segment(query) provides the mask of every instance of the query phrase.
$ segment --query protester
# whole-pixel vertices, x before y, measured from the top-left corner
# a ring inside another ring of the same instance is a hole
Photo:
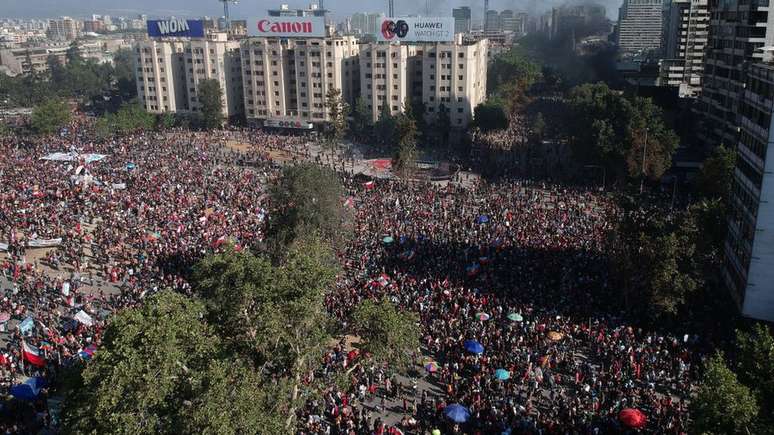
[[[618,213],[610,200],[596,193],[553,185],[509,182],[438,186],[383,180],[365,185],[342,172],[342,179],[353,201],[341,201],[355,211],[355,232],[341,255],[344,272],[325,301],[330,314],[345,327],[350,313],[363,299],[387,297],[401,309],[419,313],[423,345],[413,356],[418,371],[430,360],[437,363],[437,372],[404,378],[389,367],[377,367],[343,342],[326,353],[313,377],[325,380],[329,388],[299,411],[299,434],[471,433],[624,433],[617,414],[624,408],[639,408],[649,417],[644,432],[685,434],[687,398],[696,378],[694,340],[643,331],[606,312],[607,272],[605,237],[614,226]],[[140,133],[98,142],[91,139],[88,122],[80,117],[60,137],[0,141],[0,278],[3,289],[0,311],[10,316],[0,368],[3,391],[18,381],[18,375],[52,377],[75,359],[89,359],[99,348],[106,318],[113,312],[142,303],[143,299],[164,287],[190,294],[186,273],[192,264],[229,241],[239,249],[259,247],[270,207],[266,200],[266,186],[279,172],[272,156],[280,153],[292,162],[321,159],[309,149],[308,138],[247,131]],[[443,414],[446,406],[461,403],[471,413],[466,422],[454,423]],[[35,404],[39,426],[51,423],[43,392]],[[40,160],[50,153],[72,151],[78,155],[73,161]],[[342,391],[333,380],[345,373],[352,387]],[[472,339],[484,350],[474,354],[464,347]],[[225,144],[248,144],[247,152],[236,152]],[[104,154],[103,160],[86,162],[84,154]],[[7,425],[7,433],[24,432]]]

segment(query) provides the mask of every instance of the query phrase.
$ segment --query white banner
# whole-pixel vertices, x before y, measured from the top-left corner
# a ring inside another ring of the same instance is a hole
[[[379,33],[375,35],[378,41],[387,42],[395,41],[412,42],[453,42],[455,23],[453,17],[406,17],[404,18],[386,18],[382,19],[379,29]]]
[[[87,314],[87,313],[82,310],[81,310],[73,317],[81,323],[87,326],[92,326],[93,324],[93,318]]]
[[[250,36],[276,37],[311,37],[322,38],[326,36],[325,20],[324,17],[264,17],[252,20],[249,30]]]
[[[62,238],[56,238],[54,239],[42,239],[30,240],[27,242],[27,246],[33,248],[38,248],[53,247],[61,245],[62,241]]]
[[[7,251],[9,247],[9,245],[5,243],[0,242],[0,251]]]

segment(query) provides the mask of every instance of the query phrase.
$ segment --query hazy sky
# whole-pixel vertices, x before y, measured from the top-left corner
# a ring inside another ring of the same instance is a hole
[[[60,15],[85,16],[92,14],[128,15],[146,14],[150,16],[217,16],[222,15],[222,4],[217,0],[0,0],[0,17],[48,17]],[[356,12],[386,11],[387,0],[325,0],[325,5],[336,19]],[[309,5],[310,0],[241,0],[238,5],[232,7],[231,17],[236,19],[251,16],[258,16],[268,8],[274,8],[283,2],[297,8]],[[490,0],[490,8],[499,10],[506,9],[533,12],[540,12],[546,10],[552,6],[562,4],[566,0]],[[474,8],[474,15],[480,16],[484,0],[427,0],[433,15],[446,16],[451,15],[451,8],[462,5],[468,5]],[[396,9],[399,14],[424,13],[425,7],[425,0],[395,0]],[[622,0],[594,0],[606,6],[608,16],[615,17]],[[569,0],[575,3],[583,0]]]

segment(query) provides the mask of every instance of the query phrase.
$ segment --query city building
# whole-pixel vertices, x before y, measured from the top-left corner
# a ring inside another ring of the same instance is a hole
[[[746,86],[740,90],[738,125],[739,129],[738,139],[736,143],[737,159],[731,198],[731,210],[728,225],[728,236],[724,247],[725,259],[723,273],[726,283],[744,316],[774,322],[774,267],[774,176],[769,167],[774,161],[774,125],[771,118],[774,113],[774,65],[768,62],[750,65],[746,75]]]
[[[702,79],[704,67],[704,54],[708,39],[709,23],[708,0],[671,0],[664,8],[664,24],[662,49],[663,57],[659,62],[660,68],[659,85],[678,88],[679,97],[697,97],[701,92]]]
[[[663,6],[664,0],[624,0],[623,4],[619,10],[618,33],[618,44],[621,54],[635,54],[659,51],[662,43]]]
[[[201,105],[198,99],[199,87],[202,81],[212,79],[220,84],[223,97],[223,113],[227,118],[244,113],[244,105],[240,49],[240,42],[229,38],[226,32],[210,32],[203,38],[169,38],[169,40],[150,39],[137,42],[135,48],[137,67],[137,76],[138,98],[148,112],[154,113],[175,112],[196,112],[201,110]]]
[[[325,38],[251,38],[243,42],[241,54],[246,118],[250,122],[268,125],[293,125],[310,128],[329,119],[325,103],[326,93],[331,89],[341,89],[343,100],[352,105],[359,94],[360,82],[358,56],[360,48],[354,36],[330,36]]]
[[[5,74],[12,76],[46,72],[49,68],[49,58],[55,59],[61,64],[65,64],[66,60],[66,55],[69,45],[61,45],[57,46],[48,46],[28,48],[0,49],[0,66]]]
[[[383,13],[354,13],[351,18],[351,27],[353,32],[365,35],[374,35],[380,32],[381,23],[385,16]]]
[[[470,33],[472,30],[472,15],[470,7],[462,7],[458,8],[454,8],[452,11],[452,15],[455,21],[455,33]]]
[[[722,144],[733,144],[737,142],[739,123],[737,117],[739,100],[743,92],[746,81],[746,70],[750,64],[761,62],[765,57],[770,58],[771,52],[762,50],[766,46],[771,46],[774,39],[774,31],[769,31],[774,25],[774,15],[770,14],[768,2],[756,0],[749,2],[734,1],[713,3],[711,10],[709,38],[704,61],[705,65],[701,95],[697,110],[702,121],[702,128],[697,129],[697,134],[702,143],[709,148]]]
[[[360,64],[360,77],[361,88],[360,93],[372,115],[373,122],[377,121],[385,106],[389,109],[391,114],[397,114],[401,112],[405,103],[417,94],[421,95],[422,73],[422,61],[417,56],[417,47],[413,45],[394,43],[370,43],[362,46],[359,60]]]
[[[421,57],[421,99],[425,106],[427,118],[435,116],[446,110],[450,119],[453,128],[466,128],[472,120],[475,107],[486,100],[488,40],[482,40],[465,44],[458,35],[458,40],[451,43],[430,43],[417,46],[417,57]],[[418,78],[419,73],[414,72]]]
[[[74,40],[79,36],[81,24],[80,22],[69,17],[59,17],[61,18],[49,20],[49,24],[48,35],[51,40],[70,41]]]

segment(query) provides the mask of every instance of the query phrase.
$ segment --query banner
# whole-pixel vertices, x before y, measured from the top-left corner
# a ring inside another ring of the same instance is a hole
[[[381,23],[378,34],[375,35],[378,41],[385,42],[397,41],[410,42],[454,42],[454,17],[406,17],[404,18],[384,18]]]
[[[204,21],[198,20],[168,19],[170,20],[147,20],[148,37],[205,37],[204,26]]]
[[[57,238],[53,239],[43,239],[29,240],[26,245],[31,248],[42,248],[59,246],[62,242],[62,238]]]
[[[311,37],[322,38],[326,36],[325,20],[324,17],[265,17],[254,20],[250,27],[249,32],[250,36],[277,37]]]

